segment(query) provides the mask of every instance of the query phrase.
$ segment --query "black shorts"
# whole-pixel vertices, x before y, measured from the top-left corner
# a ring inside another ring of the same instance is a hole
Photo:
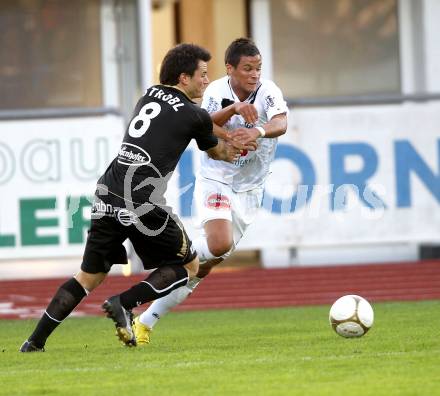
[[[175,215],[170,214],[162,208],[156,206],[149,212],[138,217],[131,211],[125,208],[116,208],[110,204],[106,204],[99,200],[92,207],[92,219],[84,254],[81,269],[88,273],[109,272],[113,264],[127,264],[127,255],[123,243],[126,239],[130,240],[145,269],[150,269],[172,264],[179,265],[184,265],[192,261],[197,255],[182,225]]]

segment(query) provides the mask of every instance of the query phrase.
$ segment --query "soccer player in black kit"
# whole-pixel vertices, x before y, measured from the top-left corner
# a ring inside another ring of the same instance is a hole
[[[112,265],[127,263],[127,256],[123,243],[128,237],[142,261],[145,269],[157,268],[143,281],[117,296],[111,297],[103,303],[103,309],[115,324],[118,337],[127,345],[135,345],[136,341],[131,328],[131,309],[138,305],[161,297],[186,283],[197,274],[199,263],[191,242],[179,220],[166,205],[163,195],[166,190],[167,183],[183,152],[192,139],[196,140],[199,149],[207,152],[212,158],[231,162],[239,155],[241,146],[239,142],[226,142],[214,136],[210,115],[191,100],[200,97],[209,82],[207,75],[207,63],[211,57],[205,49],[191,44],[180,44],[168,52],[163,61],[160,72],[160,85],[149,87],[136,106],[133,117],[127,129],[119,153],[99,180],[92,209],[92,220],[80,271],[58,289],[30,337],[21,345],[20,352],[32,352],[43,351],[47,338],[84,298],[104,280]]]

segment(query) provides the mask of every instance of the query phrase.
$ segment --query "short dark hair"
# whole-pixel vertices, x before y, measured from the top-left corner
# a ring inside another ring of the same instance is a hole
[[[225,55],[225,64],[229,64],[236,68],[242,56],[253,56],[260,55],[259,51],[252,39],[248,38],[238,38],[232,42],[226,50]]]
[[[206,62],[208,62],[211,58],[210,53],[205,49],[194,44],[188,44],[184,43],[176,46],[168,51],[162,62],[160,70],[160,83],[168,85],[177,85],[179,82],[179,77],[181,73],[184,73],[193,76],[200,60]]]

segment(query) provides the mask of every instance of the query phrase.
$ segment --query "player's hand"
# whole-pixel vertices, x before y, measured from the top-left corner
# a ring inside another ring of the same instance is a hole
[[[232,136],[234,141],[237,141],[246,146],[252,143],[256,143],[257,138],[259,138],[260,134],[258,130],[254,128],[238,128],[232,131]]]
[[[245,146],[245,150],[250,151],[256,151],[258,147],[258,143],[256,141],[252,141],[248,143]]]
[[[242,150],[235,147],[229,142],[225,142],[225,157],[224,161],[230,162],[234,162],[240,158]]]
[[[257,146],[256,144],[243,144],[240,139],[235,137],[233,133],[233,132],[229,131],[226,136],[224,140],[234,147],[239,150],[246,150],[255,151],[255,150]]]
[[[242,151],[255,151],[258,147],[258,143],[254,140],[244,143],[242,142],[243,138],[241,136],[235,135],[235,131],[238,131],[238,129],[233,131],[228,132],[226,137],[224,140],[230,144],[234,147]],[[248,140],[248,137],[246,133],[246,137],[245,140]],[[239,129],[243,129],[245,128],[241,128]]]
[[[253,104],[241,102],[236,102],[234,105],[234,109],[235,113],[242,116],[245,122],[251,124],[255,124],[258,120],[258,113],[256,108]]]

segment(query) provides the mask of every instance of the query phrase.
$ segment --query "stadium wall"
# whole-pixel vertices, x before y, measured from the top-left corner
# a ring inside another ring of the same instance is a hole
[[[440,101],[422,105],[415,104],[326,108],[291,109],[288,133],[281,138],[266,189],[263,207],[257,219],[240,245],[240,249],[296,249],[292,262],[299,264],[332,262],[328,257],[306,259],[307,252],[320,249],[383,246],[406,246],[401,255],[389,248],[396,260],[414,260],[420,243],[440,243]],[[37,258],[81,255],[86,234],[91,201],[96,180],[117,152],[125,123],[120,117],[107,116],[81,120],[69,119],[30,121],[14,121],[3,123],[4,135],[0,140],[0,168],[4,169],[0,181],[7,193],[2,197],[0,239],[2,258]],[[191,235],[196,233],[191,204],[194,178],[198,166],[196,150],[193,146],[185,152],[169,185],[168,200],[183,219]],[[348,262],[365,261],[353,253]],[[389,254],[383,253],[383,260],[390,260]],[[344,259],[336,254],[334,260]],[[368,254],[364,260],[372,261]]]
[[[413,260],[417,259],[420,244],[438,245],[440,241],[439,209],[440,195],[440,102],[439,47],[440,25],[436,22],[440,16],[440,6],[437,0],[398,0],[401,91],[403,95],[430,94],[438,98],[418,103],[409,101],[398,104],[343,106],[291,107],[288,133],[281,137],[272,173],[268,180],[263,210],[240,245],[240,249],[260,249],[264,265],[298,265]],[[67,258],[81,256],[87,229],[91,198],[96,180],[118,151],[126,120],[121,116],[50,118],[4,118],[0,109],[0,241],[0,266],[7,260],[34,259],[52,257]],[[133,98],[138,98],[135,34],[133,16],[140,10],[139,21],[150,19],[150,1],[138,0],[126,15],[107,1],[102,2],[102,28],[103,106],[131,110]],[[192,187],[197,165],[195,150],[192,146],[183,156],[169,189],[169,201],[181,216],[191,235],[196,233],[191,210]],[[268,0],[239,1],[238,19],[243,20],[245,3],[250,5],[249,28],[263,54],[265,77],[272,78],[270,9]],[[234,22],[234,29],[223,29],[221,16],[230,12],[229,3],[237,7],[237,2],[216,0],[206,24],[215,17],[215,47],[220,47],[245,30],[244,22]],[[143,85],[152,80],[151,73],[158,68],[152,59],[163,55],[152,55],[149,43],[141,34],[140,39]],[[161,40],[165,49],[173,44],[156,33],[154,44]],[[165,9],[171,12],[176,2],[166,2]],[[168,27],[160,18],[159,32]],[[192,41],[199,42],[203,37],[190,36]],[[125,37],[121,26],[130,27]],[[120,88],[132,84],[131,90]],[[222,58],[218,48],[217,61]],[[191,21],[185,20],[186,26],[191,26]]]

